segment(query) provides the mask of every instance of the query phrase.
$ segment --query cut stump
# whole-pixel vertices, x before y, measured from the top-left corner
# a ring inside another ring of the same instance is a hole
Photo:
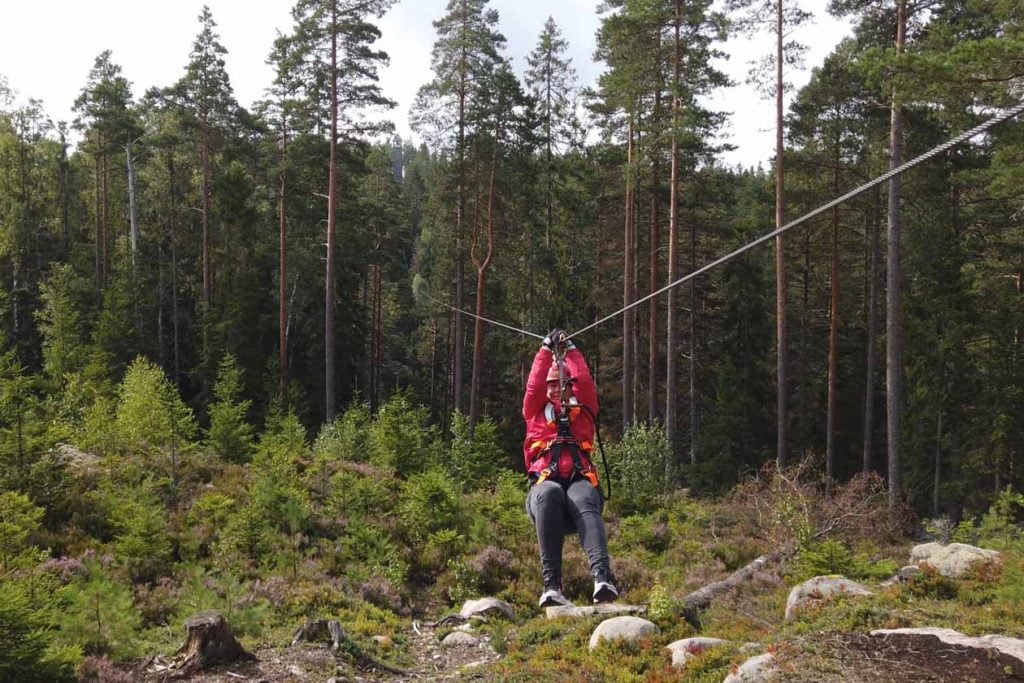
[[[333,650],[337,650],[347,637],[339,622],[335,620],[316,619],[308,621],[299,628],[294,635],[292,642],[293,646],[301,641],[312,642],[331,641]]]
[[[254,661],[256,657],[244,649],[234,637],[229,625],[220,612],[200,612],[188,618],[185,623],[186,641],[176,654],[174,662],[170,668],[176,676],[187,676],[215,665],[232,663],[240,661]]]

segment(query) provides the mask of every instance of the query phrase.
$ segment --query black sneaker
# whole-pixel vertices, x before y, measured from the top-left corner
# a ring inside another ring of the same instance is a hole
[[[609,580],[595,580],[593,599],[594,604],[613,602],[618,598],[618,590]]]
[[[539,606],[542,608],[570,605],[570,601],[563,595],[559,589],[555,588],[551,588],[545,590],[542,594],[539,601]]]

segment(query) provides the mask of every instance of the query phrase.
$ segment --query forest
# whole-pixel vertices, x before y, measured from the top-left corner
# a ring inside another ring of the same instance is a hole
[[[560,28],[549,18],[529,55],[508,55],[498,13],[484,0],[451,0],[435,20],[432,73],[409,112],[399,112],[379,85],[378,21],[395,0],[295,0],[292,25],[265,51],[275,76],[249,110],[235,100],[214,15],[204,7],[177,82],[147,85],[139,98],[110,51],[98,54],[77,96],[74,121],[52,121],[43,104],[0,77],[0,599],[0,622],[25,625],[32,650],[8,669],[10,680],[61,679],[83,653],[137,659],[140,646],[88,616],[88,605],[106,602],[133,619],[108,626],[138,633],[177,618],[181,594],[222,595],[242,590],[270,568],[294,579],[310,568],[369,586],[377,604],[410,604],[409,586],[459,583],[458,554],[494,543],[459,501],[467,495],[491,516],[491,534],[530,535],[522,510],[521,397],[538,339],[555,326],[569,331],[595,371],[616,513],[647,512],[663,494],[714,500],[768,467],[804,466],[819,476],[825,501],[868,475],[883,483],[889,509],[909,517],[966,521],[1024,487],[1024,119],[1013,118],[638,306],[637,300],[1021,103],[1024,98],[1024,6],[1016,0],[828,0],[827,10],[855,27],[820,64],[806,64],[791,31],[812,16],[792,0],[603,0],[594,58],[605,66],[595,83],[579,83]],[[765,50],[750,79],[776,106],[777,153],[757,168],[731,168],[720,160],[730,117],[707,103],[730,79],[713,65],[735,37],[754,35]],[[55,605],[38,603],[62,571],[76,577],[61,604],[69,624],[40,630]],[[421,145],[398,139],[387,119],[408,115]],[[790,73],[811,68],[810,81],[782,108]],[[373,515],[386,500],[398,519],[378,527]],[[291,614],[321,603],[310,586]]]

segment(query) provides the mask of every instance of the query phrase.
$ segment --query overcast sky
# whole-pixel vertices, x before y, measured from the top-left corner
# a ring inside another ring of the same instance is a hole
[[[197,18],[204,3],[210,7],[227,54],[227,69],[238,101],[246,107],[262,97],[273,75],[265,60],[277,31],[290,32],[292,0],[195,0],[160,2],[152,0],[11,0],[5,3],[0,31],[0,73],[21,96],[39,98],[53,121],[73,119],[72,104],[82,88],[96,56],[108,48],[139,96],[150,86],[166,86],[181,78],[199,24]],[[603,65],[592,63],[600,0],[491,0],[490,5],[500,13],[500,30],[508,40],[507,51],[520,75],[548,15],[552,16],[566,38],[581,86],[593,85]],[[379,44],[390,56],[390,66],[382,72],[382,90],[399,105],[390,115],[402,137],[411,136],[406,119],[417,88],[430,79],[430,51],[435,38],[432,22],[444,14],[447,0],[399,0],[379,23],[383,36]],[[755,165],[771,158],[774,145],[774,107],[741,84],[714,99],[713,107],[733,114],[725,131],[738,149],[723,158],[729,164]],[[847,32],[847,27],[824,14],[824,0],[805,0],[802,6],[816,13],[816,25],[801,29],[795,38],[810,45],[808,66],[818,65]],[[733,40],[724,47],[734,56],[721,67],[742,83],[750,60],[774,47],[770,36],[755,41]],[[810,71],[791,77],[798,86],[805,83]]]

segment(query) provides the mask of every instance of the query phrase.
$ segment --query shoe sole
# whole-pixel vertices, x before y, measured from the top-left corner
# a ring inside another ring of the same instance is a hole
[[[542,608],[552,607],[557,606],[566,606],[572,603],[567,602],[562,602],[555,600],[550,599],[543,602],[538,605]]]
[[[594,595],[593,600],[595,604],[609,603],[615,601],[618,597],[617,592],[607,588],[603,588]]]

